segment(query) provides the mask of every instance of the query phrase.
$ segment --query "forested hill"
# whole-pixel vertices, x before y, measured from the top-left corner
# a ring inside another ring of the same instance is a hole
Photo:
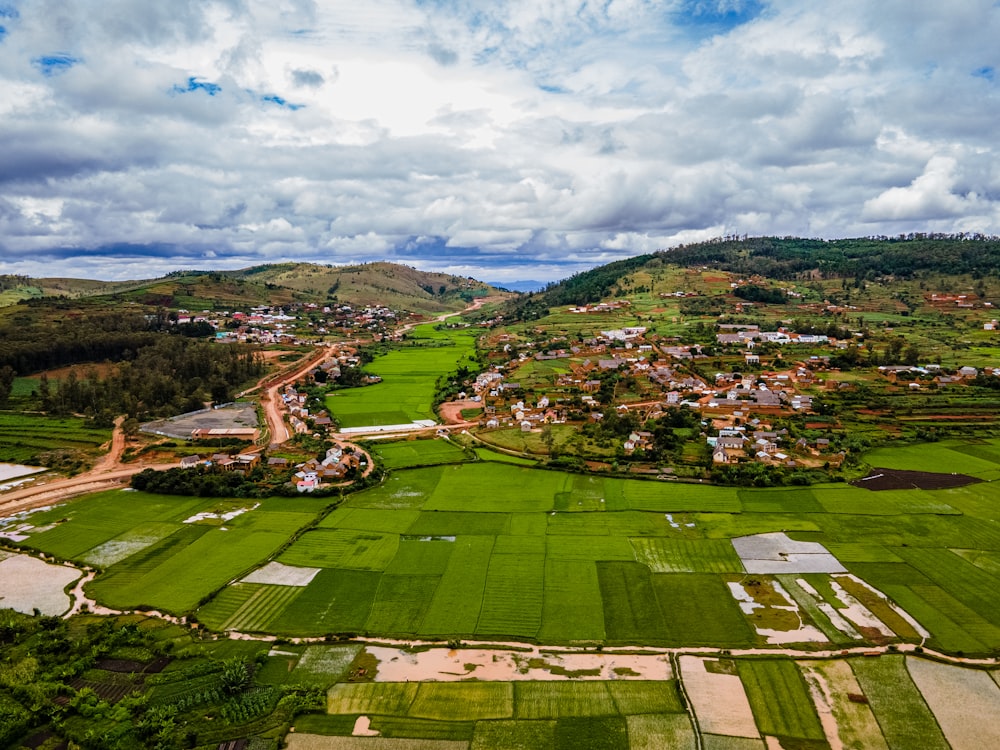
[[[876,278],[889,276],[908,278],[923,272],[954,274],[1000,273],[1000,237],[925,235],[918,234],[894,238],[867,238],[832,240],[769,237],[719,240],[684,246],[655,255],[665,261],[685,266],[708,265],[743,274],[756,274],[782,280],[801,279],[817,271],[828,277]]]
[[[804,279],[815,275],[869,279],[889,277],[906,278],[925,273],[1000,275],[1000,238],[975,235],[932,235],[916,234],[890,238],[864,238],[833,240],[767,237],[747,238],[723,238],[621,260],[583,272],[551,285],[541,292],[523,297],[517,303],[521,317],[533,317],[548,307],[592,303],[614,295],[621,279],[653,263],[683,266],[710,266],[747,276],[756,274],[778,280]]]

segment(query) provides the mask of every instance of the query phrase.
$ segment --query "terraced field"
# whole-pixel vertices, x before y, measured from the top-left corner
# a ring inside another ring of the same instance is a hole
[[[111,439],[111,430],[87,427],[85,419],[72,417],[60,418],[41,415],[24,415],[0,412],[0,462],[20,463],[38,465],[48,465],[54,452],[67,454],[75,460],[85,462],[100,454],[100,447]]]

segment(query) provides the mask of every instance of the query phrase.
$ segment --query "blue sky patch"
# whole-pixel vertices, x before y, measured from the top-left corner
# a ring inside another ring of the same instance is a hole
[[[991,66],[984,66],[973,71],[972,74],[975,77],[982,78],[988,81],[995,81],[995,69]]]
[[[2,41],[6,35],[7,34],[7,30],[4,26],[0,25],[0,41]]]
[[[206,81],[202,81],[195,77],[189,77],[187,81],[186,85],[176,85],[172,88],[173,93],[186,93],[199,91],[203,91],[213,97],[223,89],[220,85]]]
[[[57,53],[36,58],[31,62],[47,77],[51,77],[65,72],[80,62],[80,59],[64,53]]]
[[[10,5],[0,3],[0,18],[8,18],[15,19],[19,18],[19,11],[14,7]]]
[[[753,20],[762,14],[766,7],[765,3],[760,0],[682,0],[672,15],[673,20],[676,25],[700,36],[722,34]]]
[[[275,94],[269,94],[261,96],[261,101],[267,104],[274,104],[280,107],[295,111],[304,108],[306,105],[300,104],[290,103],[282,97]]]

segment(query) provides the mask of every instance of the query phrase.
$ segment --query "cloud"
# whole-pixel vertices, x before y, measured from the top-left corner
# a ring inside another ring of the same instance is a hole
[[[520,0],[490,4],[461,0],[386,0],[351,4],[322,0],[180,0],[168,4],[121,0],[90,4],[46,0],[14,5],[0,1],[0,131],[5,137],[0,169],[0,270],[30,267],[53,273],[116,277],[199,264],[221,268],[273,260],[340,262],[394,258],[422,267],[453,268],[495,279],[550,278],[616,258],[731,232],[838,237],[916,231],[999,231],[1000,191],[998,48],[1000,9],[992,0],[844,2],[829,6],[774,0]]]
[[[975,209],[979,198],[973,193],[961,197],[953,192],[957,180],[955,174],[957,163],[955,159],[950,157],[935,156],[927,164],[922,174],[917,177],[906,187],[892,187],[864,204],[863,217],[869,221],[930,220],[961,216]]]
[[[294,69],[291,73],[293,84],[298,87],[320,88],[325,82],[325,77],[319,72],[314,70],[300,69]]]

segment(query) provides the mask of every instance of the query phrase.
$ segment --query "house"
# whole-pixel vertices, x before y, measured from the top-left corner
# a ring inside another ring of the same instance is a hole
[[[203,460],[200,456],[196,455],[189,455],[191,456],[186,456],[181,459],[180,464],[181,468],[190,468],[199,465]]]
[[[722,464],[728,464],[735,463],[736,461],[735,457],[728,451],[724,448],[716,447],[712,455],[713,463]]]
[[[238,454],[235,459],[238,464],[240,469],[243,470],[249,471],[257,467],[260,462],[260,456],[257,454]]]

